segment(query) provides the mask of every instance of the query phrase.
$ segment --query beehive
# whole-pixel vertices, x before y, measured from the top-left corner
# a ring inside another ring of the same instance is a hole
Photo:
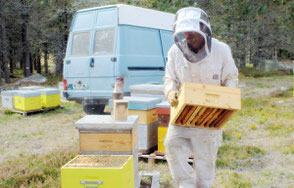
[[[139,116],[138,123],[139,124],[150,124],[157,121],[158,119],[155,108],[150,110],[145,110],[147,111],[139,110],[128,110],[128,115],[137,115]]]
[[[24,86],[22,87],[17,88],[20,90],[35,90],[42,89],[45,87],[39,86]]]
[[[2,107],[8,109],[13,110],[14,108],[14,95],[17,90],[10,90],[6,91],[2,91],[1,93],[1,97]]]
[[[138,116],[128,116],[128,119],[124,121],[116,121],[112,119],[111,115],[87,115],[81,119],[76,122],[76,127],[78,128],[79,132],[80,153],[84,155],[133,155],[134,157],[133,163],[134,168],[135,180],[136,186],[138,183],[138,147],[137,126]]]
[[[179,102],[176,108],[171,108],[171,124],[181,126],[195,127],[213,129],[220,129],[232,115],[232,114],[241,109],[241,96],[240,89],[236,88],[232,88],[217,86],[192,83],[184,83],[182,87],[178,98]]]
[[[137,122],[138,116],[128,116],[128,119],[125,121],[114,121],[110,115],[87,115],[81,119],[76,122],[76,126],[79,130],[80,152],[83,154],[132,154],[137,146]]]
[[[162,102],[156,105],[156,112],[158,116],[158,118],[159,126],[163,126],[167,127],[169,125],[170,117],[170,103],[169,105],[168,101],[163,101],[165,102]]]
[[[166,100],[166,98],[164,94],[164,87],[163,85],[147,84],[139,84],[137,85],[131,85],[130,88],[131,92],[131,96],[141,97],[156,98],[160,98],[162,100]]]
[[[161,153],[165,153],[164,141],[165,139],[168,127],[158,127],[158,149],[157,151]]]
[[[128,101],[128,109],[131,110],[140,110],[144,111],[152,109],[155,109],[157,104],[161,102],[161,99],[159,98],[149,97],[123,97],[125,98],[123,99]],[[109,107],[112,108],[113,108],[113,100],[110,100],[109,103]]]
[[[42,108],[41,101],[40,92],[36,91],[24,91],[18,90],[20,91],[15,92],[14,97],[14,107],[16,110],[27,111],[32,111],[39,110]]]
[[[151,124],[139,124],[138,127],[138,148],[140,153],[148,153],[157,146],[158,122],[155,122]]]
[[[66,164],[61,168],[61,174],[62,188],[71,188],[94,187],[98,187],[113,188],[117,187],[124,188],[131,188],[135,187],[133,159],[133,156],[129,155],[83,155],[85,156],[78,155],[73,159]]]
[[[60,91],[59,89],[49,88],[45,88],[36,90],[41,92],[41,99],[42,107],[45,108],[50,108],[57,107],[61,105],[61,100]]]

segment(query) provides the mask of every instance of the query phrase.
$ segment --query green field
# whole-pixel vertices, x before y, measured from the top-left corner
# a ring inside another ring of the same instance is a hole
[[[293,86],[293,76],[277,76],[273,77],[253,78],[241,77],[240,82],[242,93],[242,110],[231,119],[225,126],[222,145],[219,149],[214,187],[294,187],[294,109]],[[84,116],[81,105],[74,102],[63,103],[64,108],[49,112],[26,117],[2,110],[0,114],[0,187],[60,187],[60,167],[73,157],[78,154],[78,131],[73,123]],[[153,165],[140,161],[139,166],[140,170],[149,171],[161,171],[161,187],[175,187],[165,161],[160,161]]]

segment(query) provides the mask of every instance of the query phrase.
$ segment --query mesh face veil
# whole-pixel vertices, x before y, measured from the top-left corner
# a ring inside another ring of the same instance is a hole
[[[194,63],[198,62],[209,56],[209,55],[211,51],[211,45],[212,33],[209,21],[209,19],[206,13],[202,10],[198,8],[183,8],[178,11],[175,17],[175,20],[173,26],[173,35],[175,44],[179,47],[182,52],[184,56],[189,62]],[[185,31],[186,32],[196,32],[200,34],[204,39],[204,44],[200,49],[199,48],[197,53],[196,53],[189,48],[188,45],[186,38],[184,36]]]

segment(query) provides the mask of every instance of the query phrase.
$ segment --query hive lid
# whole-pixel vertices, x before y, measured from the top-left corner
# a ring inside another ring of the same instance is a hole
[[[19,87],[19,90],[33,90],[45,88],[41,86],[26,86],[24,87]]]
[[[32,97],[40,96],[42,94],[38,91],[23,90],[19,90],[15,92],[14,96],[25,97],[25,98]]]
[[[40,91],[42,95],[50,95],[59,94],[60,92],[60,90],[55,88],[41,88],[43,89],[39,89],[36,91]]]
[[[127,117],[129,118],[125,121],[117,121],[113,120],[111,115],[86,115],[86,116],[82,118],[76,122],[76,128],[79,128],[77,129],[86,131],[94,130],[92,131],[103,130],[129,130],[135,127],[139,116],[133,115]]]
[[[164,94],[164,85],[147,84],[138,84],[136,85],[131,85],[130,87],[131,93],[147,93],[160,94]]]
[[[160,98],[148,97],[136,97],[133,96],[129,97],[124,97],[124,100],[127,100],[129,102],[128,107],[129,110],[148,110],[156,108],[156,104],[160,103],[161,101],[161,99]],[[112,100],[110,100],[109,103],[109,107],[112,108]]]
[[[2,91],[1,94],[3,96],[12,96],[19,90],[9,90],[5,91]]]
[[[170,108],[170,105],[168,101],[164,101],[156,105],[157,108]]]

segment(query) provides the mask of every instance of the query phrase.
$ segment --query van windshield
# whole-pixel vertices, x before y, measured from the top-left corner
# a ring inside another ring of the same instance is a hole
[[[103,30],[97,30],[95,34],[94,54],[95,55],[99,56],[106,55],[111,55],[113,54],[114,44],[115,33],[115,29],[107,29]]]

